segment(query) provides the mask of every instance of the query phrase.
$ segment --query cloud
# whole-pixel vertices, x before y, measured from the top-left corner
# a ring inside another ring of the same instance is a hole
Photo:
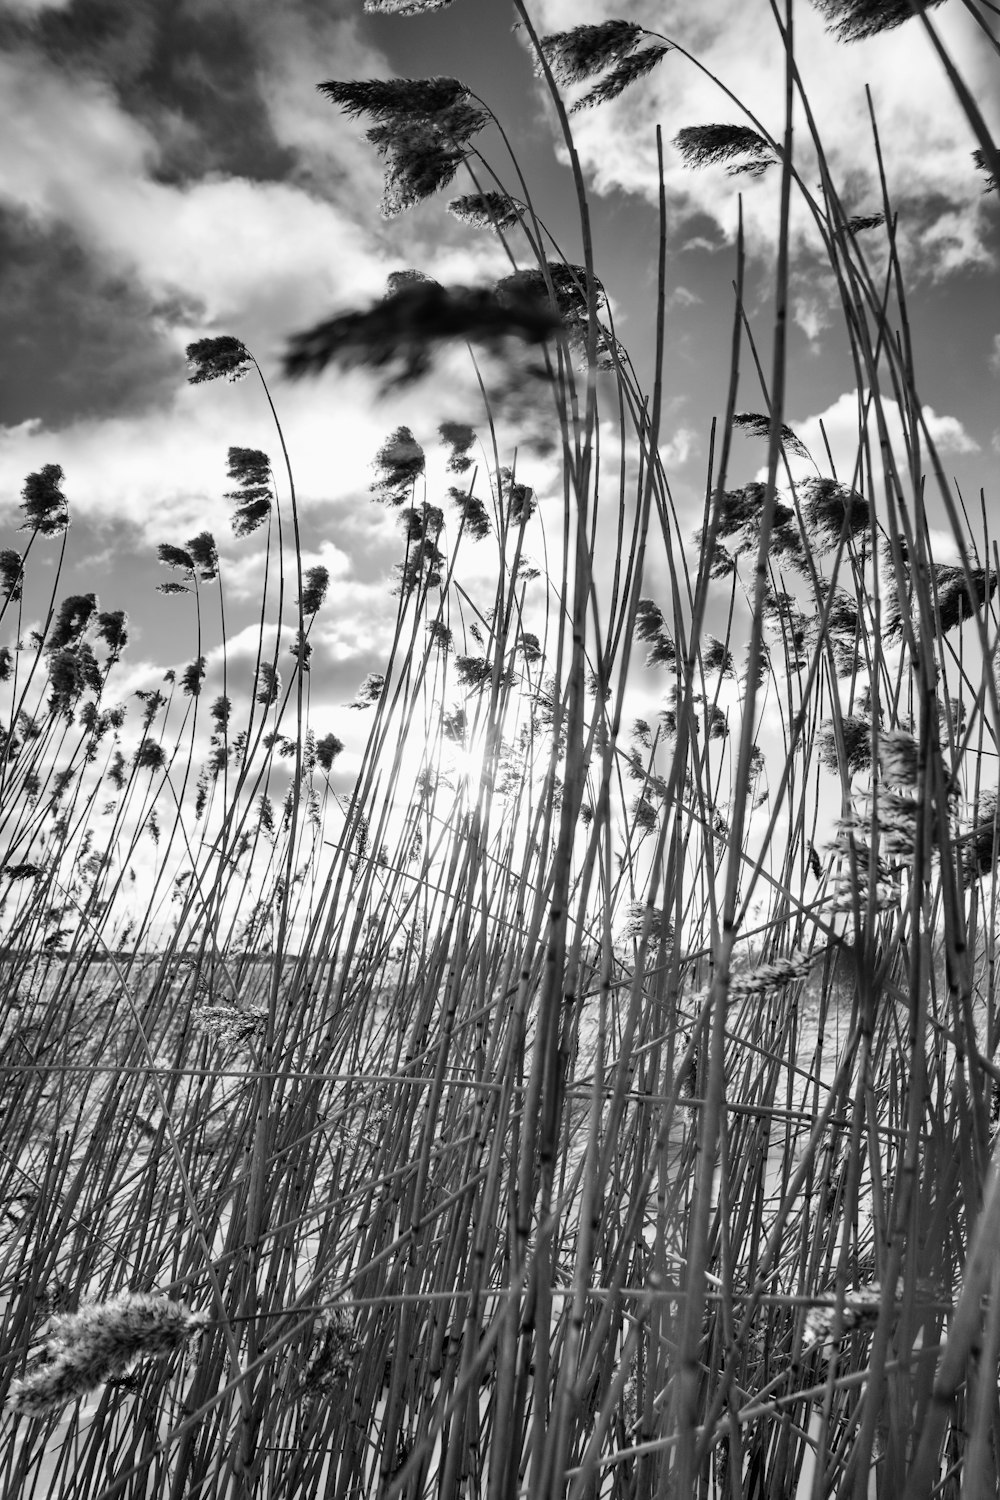
[[[921,27],[910,24],[861,44],[844,47],[826,33],[821,15],[811,6],[802,6],[796,17],[796,56],[832,173],[850,212],[878,212],[882,203],[864,86],[870,85],[893,205],[899,212],[904,263],[913,275],[945,275],[963,266],[991,264],[981,180],[970,158],[975,140]],[[577,147],[599,192],[624,189],[654,200],[657,190],[655,124],[662,124],[666,145],[665,182],[673,223],[681,228],[706,217],[731,241],[735,236],[738,196],[742,194],[749,253],[765,256],[775,244],[780,174],[774,167],[760,181],[728,175],[724,167],[688,171],[670,142],[681,127],[709,122],[753,124],[707,73],[729,86],[774,139],[781,139],[784,51],[776,28],[740,0],[695,7],[681,0],[641,0],[628,17],[673,40],[696,58],[706,72],[675,50],[616,103],[580,113],[574,120]],[[1000,125],[1000,105],[989,57],[972,20],[960,7],[935,14],[935,26],[994,130]],[[539,28],[552,32],[618,14],[614,7],[597,0],[582,6],[570,0],[541,0]],[[810,191],[818,181],[817,162],[800,108],[796,120],[796,162]],[[799,252],[819,241],[797,193],[792,224]]]

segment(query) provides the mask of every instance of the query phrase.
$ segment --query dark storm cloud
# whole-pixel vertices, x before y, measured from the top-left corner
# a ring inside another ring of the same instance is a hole
[[[159,158],[152,170],[153,179],[179,185],[215,171],[262,181],[287,178],[295,163],[290,152],[276,141],[258,85],[263,60],[253,9],[196,0],[77,0],[64,10],[40,12],[35,18],[0,18],[0,47],[30,47],[74,76],[84,72],[100,79],[114,91],[122,107],[149,129],[159,145]]]
[[[12,426],[44,412],[52,425],[111,409],[123,414],[157,402],[176,386],[179,377],[177,351],[162,337],[167,326],[178,317],[191,318],[192,309],[155,303],[134,277],[121,273],[110,276],[79,244],[64,224],[36,225],[20,213],[0,208],[0,336],[5,354],[0,366],[0,423]]]

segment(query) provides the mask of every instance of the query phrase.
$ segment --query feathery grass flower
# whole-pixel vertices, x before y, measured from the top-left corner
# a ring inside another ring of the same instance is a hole
[[[13,549],[2,549],[0,553],[0,588],[11,602],[17,602],[22,598],[23,566],[21,554]]]
[[[612,101],[617,98],[632,84],[649,75],[653,69],[671,49],[668,45],[654,45],[646,48],[622,60],[570,107],[569,113],[574,114],[588,108]]]
[[[203,1006],[194,1013],[192,1020],[194,1029],[224,1047],[242,1047],[263,1036],[266,1029],[268,1011],[266,1006],[251,1005],[243,1009],[230,1005],[218,1006]]]
[[[272,705],[278,697],[281,687],[281,677],[273,663],[263,661],[259,664],[255,694],[255,701],[265,707]]]
[[[225,494],[225,498],[236,503],[231,525],[237,537],[249,536],[268,520],[273,502],[270,461],[265,451],[231,446],[228,451],[227,464],[228,477],[239,484],[240,488]]]
[[[908,731],[901,729],[882,731],[879,737],[878,750],[879,767],[884,780],[895,785],[912,787],[916,785],[918,774],[918,745],[913,735]]]
[[[998,184],[996,173],[990,169],[983,150],[977,148],[972,154],[975,167],[986,175],[986,182],[984,192],[998,191]]]
[[[498,350],[509,337],[532,345],[546,341],[560,325],[553,312],[525,294],[500,297],[492,288],[444,287],[431,280],[408,281],[366,310],[341,313],[292,337],[283,358],[283,371],[288,379],[321,372],[330,364],[345,372],[360,367],[383,373],[383,390],[407,385],[427,374],[438,346],[457,338]]]
[[[194,561],[190,552],[186,549],[170,543],[160,543],[157,550],[158,560],[165,566],[181,569],[188,575],[193,576],[194,572]]]
[[[378,702],[385,689],[385,676],[377,673],[368,673],[359,688],[356,698],[346,706],[358,709],[364,709]]]
[[[209,1321],[206,1313],[192,1313],[187,1307],[156,1293],[124,1293],[103,1303],[89,1304],[76,1313],[56,1315],[50,1321],[43,1358],[29,1369],[24,1379],[12,1381],[7,1406],[13,1413],[39,1418],[92,1391],[99,1385],[126,1372],[136,1359],[167,1357],[179,1349]]]
[[[202,582],[213,582],[218,575],[219,557],[214,538],[207,530],[198,534],[187,542],[187,550]]]
[[[674,137],[674,144],[682,156],[687,167],[698,168],[729,163],[727,169],[730,175],[745,173],[760,175],[776,161],[765,139],[749,127],[715,123],[704,125],[685,127]]]
[[[542,36],[540,43],[541,51],[555,79],[563,84],[580,82],[624,61],[634,50],[646,34],[639,24],[619,19],[613,19],[597,24],[583,24],[569,30]]]
[[[473,100],[470,91],[458,79],[437,77],[417,80],[403,79],[338,82],[333,80],[318,85],[319,90],[352,117],[369,117],[376,122],[366,133],[366,138],[387,162],[382,207],[383,217],[392,217],[449,184],[463,161],[470,141],[491,119],[485,108]]]
[[[182,690],[185,695],[197,698],[201,692],[201,688],[206,672],[206,660],[204,656],[199,656],[184,669],[181,679]]]
[[[812,0],[815,6],[826,19],[829,28],[841,42],[851,42],[865,39],[901,25],[912,18],[914,10],[910,0]],[[944,0],[923,0],[928,9],[941,4]]]
[[[425,453],[408,426],[399,426],[382,444],[373,462],[373,467],[379,472],[370,486],[371,491],[384,503],[397,508],[405,505],[412,494],[416,479],[425,473]]]
[[[110,663],[116,663],[128,644],[128,616],[123,609],[97,613],[97,634],[99,639],[103,641],[108,650]]]
[[[446,420],[439,425],[438,432],[442,440],[451,450],[447,466],[449,472],[457,474],[466,472],[472,465],[472,459],[467,455],[475,440],[474,429],[468,424]]]
[[[827,477],[810,477],[799,484],[800,505],[805,529],[813,544],[821,554],[832,550],[840,543],[842,534],[846,533],[849,539],[856,540],[868,534],[870,523],[870,508],[867,500],[860,494]]]
[[[364,11],[369,14],[408,17],[420,14],[429,14],[449,6],[453,0],[364,0]]]
[[[78,644],[97,611],[97,599],[94,593],[68,596],[63,600],[47,640],[47,647],[50,652],[56,652]]]
[[[334,759],[343,751],[343,743],[334,733],[328,733],[316,741],[315,749],[317,762],[323,771],[327,773],[331,770]]]
[[[484,504],[480,499],[453,486],[449,490],[449,496],[462,512],[462,524],[464,531],[472,535],[475,540],[481,540],[491,535],[492,525]]]
[[[770,438],[771,420],[770,415],[759,413],[739,412],[734,414],[733,423],[735,427],[751,436],[766,440]],[[808,458],[808,450],[788,425],[782,424],[779,430],[780,441],[789,451],[801,457]]]
[[[815,961],[815,956],[796,950],[787,956],[779,958],[769,964],[759,966],[745,973],[734,975],[730,983],[730,997],[734,999],[765,993],[802,979],[808,974]]]
[[[966,887],[971,886],[977,878],[991,874],[1000,856],[1000,840],[997,829],[997,816],[998,800],[996,791],[987,791],[981,795],[974,810],[972,824],[963,841],[963,882]]]
[[[51,536],[64,531],[69,524],[68,503],[61,489],[64,474],[61,465],[47,464],[41,470],[27,475],[22,491],[22,509],[26,518],[20,529],[37,531],[41,536]]]
[[[885,217],[882,212],[868,215],[857,215],[850,217],[843,232],[852,237],[861,232],[882,226],[885,222]]]
[[[202,383],[224,378],[232,382],[238,381],[248,373],[252,365],[251,356],[242,342],[233,336],[223,335],[199,340],[187,346],[186,353],[190,368],[188,382],[192,384]]]
[[[971,569],[967,578],[963,567],[940,564],[933,567],[932,572],[936,590],[938,611],[942,630],[946,632],[969,619],[985,606],[996,590],[998,581],[997,574],[982,567]]]
[[[871,723],[857,716],[842,715],[843,749],[846,756],[846,770],[849,777],[869,768],[871,764]],[[834,722],[830,719],[819,726],[816,737],[816,750],[821,763],[835,773],[840,771],[840,754]]]
[[[495,230],[501,232],[511,229],[522,221],[527,211],[525,206],[500,190],[466,195],[452,200],[447,205],[448,211],[459,221],[472,227]]]

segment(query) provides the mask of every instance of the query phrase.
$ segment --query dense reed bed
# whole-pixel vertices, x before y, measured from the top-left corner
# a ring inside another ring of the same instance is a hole
[[[386,436],[372,492],[402,518],[394,639],[383,672],[357,687],[369,728],[357,775],[340,784],[338,733],[313,723],[310,631],[328,602],[323,568],[305,569],[292,456],[229,449],[236,535],[266,528],[269,577],[255,678],[204,704],[205,650],[165,689],[115,707],[128,622],[87,595],[26,606],[38,550],[66,548],[72,484],[54,463],[24,483],[25,549],[4,551],[3,986],[0,1266],[3,1395],[0,1484],[6,1496],[588,1497],[993,1495],[1000,1461],[997,1115],[1000,1008],[996,975],[997,554],[985,500],[971,516],[948,482],[923,420],[891,196],[863,218],[842,203],[798,87],[792,3],[772,7],[787,93],[772,125],[665,122],[661,148],[782,180],[772,328],[756,332],[743,300],[745,245],[736,246],[730,386],[719,394],[700,522],[678,509],[661,456],[662,387],[641,391],[598,275],[567,99],[594,106],[641,82],[673,44],[623,20],[540,39],[518,2],[578,187],[579,245],[569,262],[553,246],[515,161],[484,159],[474,142],[492,116],[457,80],[323,83],[331,102],[361,118],[387,166],[384,212],[399,212],[469,171],[453,210],[504,245],[512,269],[496,288],[449,288],[411,270],[394,277],[384,302],[333,318],[291,341],[285,374],[365,366],[396,387],[425,375],[441,346],[465,339],[482,378],[481,419]],[[862,398],[854,472],[835,474],[784,424],[790,216],[794,196],[807,203],[834,275]],[[205,533],[160,550],[181,608],[226,598],[216,541]],[[234,337],[207,337],[190,349],[192,380],[266,377]],[[827,2],[845,35],[905,20],[909,6]],[[766,480],[734,472],[732,436],[757,434]],[[793,105],[820,165],[820,188],[796,170]],[[956,73],[984,169],[997,173],[997,152]],[[656,355],[662,361],[667,233],[661,204]],[[940,562],[929,542],[946,515],[961,561]],[[446,498],[430,489],[428,449],[456,480]],[[536,494],[531,463],[556,479]],[[889,441],[890,401],[904,437]]]

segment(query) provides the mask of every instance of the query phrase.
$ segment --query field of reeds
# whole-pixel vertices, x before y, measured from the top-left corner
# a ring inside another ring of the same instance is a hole
[[[1000,1095],[1000,992],[996,964],[998,558],[987,496],[969,508],[944,471],[923,417],[890,181],[865,214],[841,200],[798,82],[792,0],[760,7],[785,57],[786,93],[770,123],[663,122],[661,152],[781,181],[771,326],[749,316],[742,234],[734,256],[731,376],[708,437],[703,512],[693,527],[665,471],[662,380],[644,390],[612,323],[613,287],[594,265],[586,184],[573,146],[572,113],[635,89],[675,44],[623,19],[542,38],[516,0],[578,193],[578,243],[569,260],[554,245],[516,160],[479,150],[491,110],[455,79],[323,82],[331,104],[359,118],[386,166],[385,214],[450,188],[452,211],[504,246],[511,269],[495,287],[442,287],[429,268],[392,277],[385,298],[291,337],[283,369],[269,373],[235,336],[207,336],[189,349],[191,380],[312,378],[326,367],[367,370],[397,393],[464,341],[482,386],[481,420],[387,434],[371,490],[402,522],[392,650],[349,711],[368,727],[356,775],[339,776],[340,737],[312,720],[311,632],[330,601],[296,505],[293,452],[229,449],[234,533],[266,535],[269,576],[254,683],[202,696],[210,620],[225,623],[225,571],[209,532],[160,549],[179,606],[197,611],[200,652],[182,674],[119,705],[128,621],[90,595],[60,595],[73,486],[56,461],[25,479],[19,544],[2,551],[0,827],[0,1315],[0,1488],[6,1497],[473,1497],[485,1499],[995,1495],[1000,1471],[1000,1185],[993,1153]],[[833,275],[861,398],[854,472],[837,473],[784,423],[791,204],[805,204]],[[976,104],[919,4],[822,0],[846,41],[900,23],[927,29],[965,111],[987,189],[1000,165]],[[668,227],[661,191],[655,369],[663,366]],[[765,481],[735,471],[733,436],[756,435]],[[429,452],[455,482],[441,495],[428,482]],[[545,493],[532,487],[532,459],[558,477]],[[720,114],[733,116],[739,91],[720,79]],[[371,10],[417,12],[428,4],[372,0]],[[959,561],[933,555],[946,524]]]

